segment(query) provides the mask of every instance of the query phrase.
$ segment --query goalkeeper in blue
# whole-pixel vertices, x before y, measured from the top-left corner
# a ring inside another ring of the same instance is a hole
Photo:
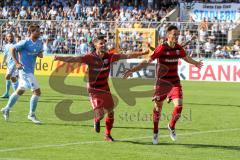
[[[9,98],[7,105],[3,108],[2,107],[1,111],[3,114],[4,119],[7,121],[9,118],[9,113],[12,108],[19,98],[24,93],[26,89],[31,89],[32,91],[32,96],[30,100],[30,110],[28,115],[27,118],[36,124],[41,124],[41,123],[37,118],[35,114],[35,113],[37,106],[38,101],[41,94],[40,88],[38,83],[34,75],[34,71],[36,62],[36,58],[38,57],[42,58],[43,56],[42,52],[43,46],[42,42],[43,41],[39,40],[40,34],[40,29],[38,25],[30,25],[28,29],[28,30],[30,37],[27,38],[14,45],[11,49],[10,47],[10,52],[12,56],[17,69],[19,70],[19,85],[16,91],[12,93],[12,94]],[[19,54],[19,60],[16,55],[17,51]]]
[[[4,56],[3,64],[6,63],[7,65],[7,72],[5,77],[6,79],[6,88],[5,93],[0,97],[3,98],[9,98],[9,92],[11,84],[14,91],[17,89],[18,85],[17,76],[18,78],[18,70],[17,70],[13,59],[10,53],[10,48],[12,48],[15,43],[13,34],[11,32],[6,34],[6,45],[5,45],[3,50]],[[20,38],[19,36],[16,36],[16,41],[19,42]]]

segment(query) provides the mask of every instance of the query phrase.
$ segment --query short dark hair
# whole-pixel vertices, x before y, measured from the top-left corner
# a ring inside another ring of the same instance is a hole
[[[101,34],[97,35],[98,36],[94,39],[93,43],[95,43],[101,40],[105,40],[105,38],[106,36],[102,34]]]
[[[35,24],[31,24],[28,28],[28,33],[30,34],[40,28],[39,25]]]
[[[21,39],[21,36],[20,35],[16,35],[15,37]]]
[[[9,35],[14,36],[12,32],[7,32],[6,36]]]
[[[173,30],[178,30],[178,28],[176,27],[177,26],[171,25],[167,28],[167,32],[169,32]]]

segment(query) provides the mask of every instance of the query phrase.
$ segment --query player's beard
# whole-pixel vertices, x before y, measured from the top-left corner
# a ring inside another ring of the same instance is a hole
[[[106,54],[107,52],[107,51],[106,47],[104,47],[100,49],[100,53],[102,54]]]

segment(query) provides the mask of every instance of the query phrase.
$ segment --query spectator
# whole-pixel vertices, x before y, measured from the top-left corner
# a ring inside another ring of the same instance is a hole
[[[75,11],[77,17],[76,18],[82,17],[81,16],[81,7],[82,7],[80,3],[80,0],[77,0],[77,2],[74,7]]]
[[[80,53],[81,55],[85,55],[88,51],[88,46],[86,38],[83,38],[80,45]]]
[[[233,50],[232,48],[233,52],[233,55],[239,54],[240,52],[240,41],[238,40],[236,40],[234,45],[233,46]]]
[[[23,5],[19,14],[21,19],[25,19],[27,16],[27,12],[24,6]]]
[[[52,20],[54,20],[56,15],[57,15],[57,11],[55,6],[53,4],[52,7],[50,11],[48,13],[50,16]]]
[[[46,39],[45,41],[44,39],[43,48],[43,53],[44,55],[48,55],[52,53],[52,47],[51,49],[50,39]]]
[[[213,56],[212,55],[214,52],[215,48],[215,44],[214,44],[212,39],[208,38],[208,43],[207,41],[204,45],[205,54],[205,58],[209,58]]]

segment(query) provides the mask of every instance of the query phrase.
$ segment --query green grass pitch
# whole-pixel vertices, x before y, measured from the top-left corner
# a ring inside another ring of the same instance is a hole
[[[163,111],[163,116],[160,122],[160,130],[159,145],[152,145],[152,123],[150,118],[153,104],[150,97],[138,98],[135,106],[129,106],[119,98],[119,103],[115,111],[115,123],[112,131],[112,135],[117,141],[113,143],[103,142],[104,126],[104,121],[102,121],[101,133],[95,133],[92,126],[92,120],[84,121],[63,121],[56,117],[55,110],[55,105],[63,99],[73,99],[74,102],[71,108],[71,113],[79,113],[90,110],[90,103],[88,97],[74,95],[65,95],[52,90],[49,86],[49,78],[45,76],[37,77],[41,87],[42,93],[38,106],[37,113],[38,118],[45,123],[42,125],[35,125],[27,120],[27,115],[29,108],[30,91],[26,92],[19,100],[10,114],[10,119],[7,123],[0,116],[0,160],[87,160],[104,160],[108,159],[125,160],[184,160],[239,160],[240,154],[240,83],[189,82],[183,81],[184,105],[183,115],[176,127],[179,140],[172,142],[168,135],[168,131],[166,127],[174,104],[164,104]],[[66,84],[79,85],[85,86],[82,78],[66,78]],[[0,75],[1,83],[0,90],[2,93],[5,87],[4,76]],[[144,86],[133,89],[142,91],[152,89],[152,86]],[[8,102],[4,99],[0,99],[1,108]],[[111,89],[114,94],[116,92],[111,83]]]

